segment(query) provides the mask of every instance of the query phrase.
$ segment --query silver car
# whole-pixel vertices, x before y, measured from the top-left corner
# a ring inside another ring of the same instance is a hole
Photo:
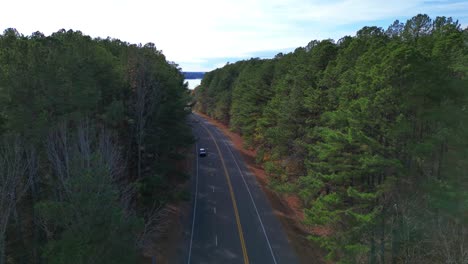
[[[200,157],[204,157],[208,154],[207,153],[205,148],[200,148],[199,151],[199,155]]]

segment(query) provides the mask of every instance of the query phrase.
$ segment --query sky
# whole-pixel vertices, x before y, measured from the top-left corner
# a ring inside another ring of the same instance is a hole
[[[397,18],[402,22],[420,13],[428,14],[432,18],[439,16],[450,16],[459,21],[463,27],[468,27],[468,0],[281,0],[106,0],[0,0],[0,30],[15,28],[25,36],[37,31],[48,35],[61,29],[79,30],[92,37],[115,38],[132,43],[155,43],[157,49],[162,50],[168,60],[176,63],[185,71],[208,71],[239,60],[255,57],[270,58],[280,52],[287,53],[298,47],[302,47],[312,40],[331,39],[337,40],[346,35],[353,35],[364,26],[379,26],[385,29]]]

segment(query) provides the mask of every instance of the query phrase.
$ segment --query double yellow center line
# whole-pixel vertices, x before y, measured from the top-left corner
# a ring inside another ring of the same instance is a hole
[[[248,257],[242,228],[239,215],[234,193],[230,179],[230,177],[222,154],[216,140],[212,134],[207,127],[200,123],[201,126],[206,130],[213,141],[214,142],[220,157],[228,185],[233,206],[236,220],[239,237],[243,254],[244,262],[244,264],[249,264],[249,260]]]

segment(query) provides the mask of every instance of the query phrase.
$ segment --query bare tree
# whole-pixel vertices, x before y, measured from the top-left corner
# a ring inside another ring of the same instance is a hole
[[[82,121],[84,122],[79,122],[75,132],[72,134],[66,124],[61,124],[50,132],[47,142],[47,152],[51,166],[59,182],[59,186],[55,191],[58,195],[59,202],[65,199],[72,191],[69,186],[69,179],[80,174],[84,170],[93,170],[93,168],[99,167],[103,169],[104,173],[100,174],[103,183],[115,184],[118,188],[120,193],[120,202],[122,207],[127,215],[134,215],[131,208],[135,195],[135,190],[133,185],[129,184],[127,180],[124,176],[126,171],[127,161],[123,157],[120,149],[115,141],[116,137],[108,130],[102,129],[98,132],[89,125],[89,120]]]
[[[126,161],[123,159],[121,154],[114,141],[111,133],[106,130],[102,130],[99,136],[99,140],[98,144],[100,163],[105,164],[106,167],[109,173],[109,177],[111,177],[114,181],[119,180],[122,176],[125,170],[126,165]]]
[[[132,209],[132,202],[134,199],[136,191],[133,184],[128,184],[128,180],[124,177],[127,165],[127,161],[123,158],[120,150],[115,142],[111,132],[107,130],[102,130],[99,135],[98,145],[97,148],[100,155],[96,155],[99,159],[98,163],[105,167],[107,172],[106,174],[109,178],[110,182],[117,185],[120,193],[120,203],[127,216],[133,215],[134,213]]]
[[[147,130],[147,125],[149,118],[154,114],[155,106],[159,103],[160,99],[159,89],[157,80],[155,80],[154,75],[150,66],[145,57],[140,55],[136,57],[132,63],[130,75],[132,88],[134,95],[134,106],[133,106],[135,122],[134,126],[135,128],[135,138],[137,146],[137,176],[140,180],[142,171],[142,153],[144,149],[144,142]]]
[[[153,205],[152,209],[144,214],[144,227],[142,231],[139,235],[137,241],[137,247],[144,250],[152,246],[155,238],[157,238],[166,232],[168,228],[169,222],[169,215],[175,211],[171,207],[167,206],[162,207],[161,205],[159,206]]]
[[[64,199],[63,195],[64,191],[69,192],[65,183],[70,176],[70,169],[69,171],[71,157],[69,139],[67,125],[64,121],[58,125],[58,127],[51,130],[49,134],[47,139],[46,146],[48,158],[62,188],[58,188],[56,191],[60,201]]]
[[[13,140],[4,139],[0,146],[0,264],[5,264],[5,235],[10,216],[16,205],[27,190],[28,190],[31,180],[32,173],[28,175],[27,171],[29,166],[28,160],[22,144],[18,138],[11,139]]]
[[[132,203],[135,199],[135,191],[133,185],[128,183],[125,174],[126,162],[111,132],[103,129],[98,132],[86,121],[79,123],[74,133],[70,131],[68,125],[62,124],[50,132],[47,142],[47,152],[52,168],[60,183],[57,192],[61,193],[59,201],[71,201],[75,194],[84,190],[75,188],[70,183],[75,178],[83,177],[83,172],[92,171],[94,180],[93,193],[99,195],[112,185],[118,189],[119,194],[118,201],[126,219],[135,219],[137,214]],[[136,247],[144,248],[152,244],[152,239],[165,232],[168,224],[168,215],[172,209],[155,205],[143,215],[143,230],[134,237]],[[54,223],[49,222],[45,217],[40,223],[48,235],[52,235],[55,231]],[[87,215],[76,214],[72,225],[88,224],[80,219],[86,219]],[[86,210],[80,210],[80,203],[68,202],[75,212],[86,212]],[[147,118],[143,114],[142,119]],[[144,126],[140,127],[144,130]]]
[[[68,180],[84,170],[91,170],[97,166],[104,168],[103,180],[113,183],[118,183],[124,173],[126,166],[126,162],[122,157],[121,153],[114,141],[112,134],[103,128],[98,134],[95,129],[90,126],[90,121],[86,119],[79,123],[75,133],[70,133],[67,124],[63,123],[50,131],[46,144],[47,148],[47,154],[53,170],[60,184],[56,191],[59,195],[59,200],[63,200],[64,197],[72,191],[68,184]]]
[[[433,234],[431,238],[432,247],[435,251],[435,255],[443,261],[443,263],[452,264],[468,264],[468,243],[467,239],[468,235],[468,231],[466,227],[461,224],[459,220],[451,220],[439,215],[440,216],[432,216],[432,222],[433,226],[432,230]]]

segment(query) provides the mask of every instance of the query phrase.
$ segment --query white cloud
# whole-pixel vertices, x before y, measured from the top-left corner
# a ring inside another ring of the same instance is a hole
[[[356,24],[369,23],[384,20],[404,19],[419,13],[427,13],[431,15],[462,16],[468,14],[468,2],[408,0],[335,0],[331,1],[321,0],[177,0],[166,1],[156,0],[34,0],[15,0],[2,3],[2,14],[0,18],[0,28],[14,27],[24,34],[29,34],[37,30],[49,34],[62,28],[79,30],[94,37],[105,37],[109,36],[133,43],[155,42],[157,48],[162,50],[169,60],[178,62],[186,70],[196,70],[213,58],[238,57],[250,57],[255,51],[266,50],[278,50],[284,48],[302,46],[313,39],[339,38],[347,34],[352,34],[361,27]],[[465,26],[467,21],[461,21]]]

